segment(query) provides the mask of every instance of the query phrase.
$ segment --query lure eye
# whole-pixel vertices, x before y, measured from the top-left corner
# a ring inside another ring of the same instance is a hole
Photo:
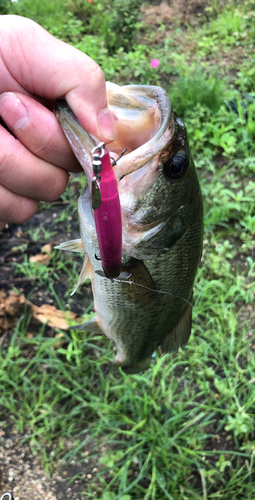
[[[167,179],[178,179],[182,177],[186,172],[188,167],[189,162],[189,158],[185,152],[179,152],[173,157],[168,160],[164,165],[163,170],[165,175]]]

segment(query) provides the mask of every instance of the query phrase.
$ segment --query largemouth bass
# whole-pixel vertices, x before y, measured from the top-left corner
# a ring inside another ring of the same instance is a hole
[[[115,342],[117,350],[113,365],[121,366],[126,372],[135,372],[147,367],[156,348],[160,345],[163,352],[172,352],[188,341],[191,330],[193,285],[202,250],[203,222],[202,196],[194,163],[190,153],[185,126],[172,109],[171,101],[163,88],[152,86],[123,86],[107,83],[108,104],[115,121],[118,133],[118,139],[107,145],[114,159],[125,147],[128,152],[113,166],[118,185],[122,219],[122,254],[120,279],[111,280],[105,277],[99,257],[99,250],[91,201],[91,180],[93,176],[91,151],[99,141],[87,133],[78,123],[65,101],[59,102],[56,107],[56,116],[75,154],[84,170],[88,184],[78,201],[78,207],[81,239],[60,244],[57,248],[84,252],[84,262],[76,289],[87,277],[91,280],[96,316],[80,327],[89,332],[102,333]]]

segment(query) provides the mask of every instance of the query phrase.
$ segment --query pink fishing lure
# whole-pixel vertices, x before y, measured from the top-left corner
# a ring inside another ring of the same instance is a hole
[[[107,278],[113,279],[119,276],[121,268],[122,244],[122,230],[121,209],[118,191],[117,181],[115,177],[110,159],[108,147],[105,147],[105,152],[101,159],[102,167],[100,174],[101,180],[100,184],[101,198],[101,203],[99,207],[94,210],[95,223],[102,264],[103,269]]]

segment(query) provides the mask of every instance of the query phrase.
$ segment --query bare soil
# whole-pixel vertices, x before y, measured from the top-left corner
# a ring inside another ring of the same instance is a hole
[[[32,453],[31,449],[26,440],[27,436],[21,435],[12,427],[8,420],[3,422],[3,426],[0,430],[0,495],[10,491],[13,495],[15,500],[63,500],[68,499],[75,500],[79,500],[86,497],[86,484],[92,481],[98,469],[98,464],[96,458],[89,458],[94,451],[94,442],[86,446],[85,454],[89,459],[84,459],[82,465],[73,459],[69,465],[60,460],[54,461],[54,445],[51,450],[53,471],[50,475],[47,475],[42,465],[40,455]],[[73,442],[65,440],[65,452],[72,448]],[[81,479],[72,480],[76,475],[81,475]]]

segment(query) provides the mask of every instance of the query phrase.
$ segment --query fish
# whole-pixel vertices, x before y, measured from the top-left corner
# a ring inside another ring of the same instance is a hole
[[[57,249],[84,252],[84,261],[75,291],[87,278],[91,280],[96,315],[84,324],[75,326],[75,328],[105,335],[115,343],[117,351],[112,366],[120,367],[127,373],[136,373],[149,367],[153,353],[158,349],[163,353],[176,351],[187,343],[191,332],[194,282],[202,252],[203,230],[203,207],[202,196],[196,169],[191,155],[185,125],[173,110],[171,101],[165,90],[157,86],[127,85],[123,87],[107,81],[107,95],[108,105],[116,124],[118,138],[107,145],[114,164],[113,168],[117,183],[121,208],[122,228],[122,250],[120,275],[113,279],[107,278],[102,267],[93,211],[91,207],[91,193],[93,173],[91,151],[100,141],[83,129],[65,101],[56,104],[55,114],[87,178],[87,185],[78,200],[78,209],[81,239],[61,243]],[[115,163],[123,149],[128,151]]]

